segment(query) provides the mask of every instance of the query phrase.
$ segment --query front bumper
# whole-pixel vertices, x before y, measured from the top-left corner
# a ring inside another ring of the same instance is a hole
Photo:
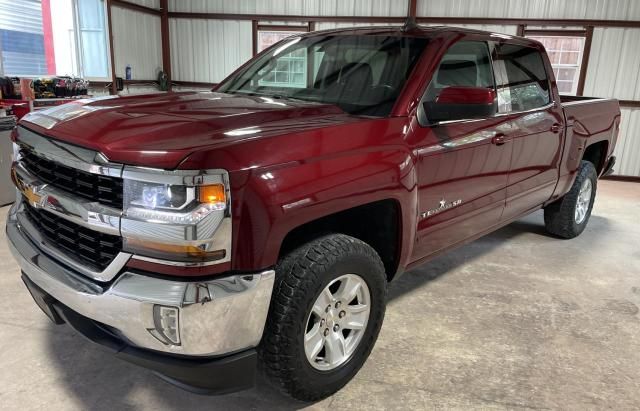
[[[129,345],[112,332],[109,328],[77,313],[55,300],[36,285],[23,273],[23,280],[38,305],[57,323],[65,322],[89,340],[105,348],[118,358],[154,371],[161,378],[184,389],[201,394],[223,394],[249,388],[254,385],[257,365],[257,352],[253,348],[229,355],[218,357],[198,357],[174,356],[143,349]]]
[[[199,356],[205,362],[209,359],[252,349],[257,346],[262,336],[274,282],[274,270],[269,270],[259,273],[234,275],[202,281],[176,281],[153,277],[126,270],[110,283],[102,284],[90,280],[42,252],[19,223],[23,217],[17,210],[19,206],[14,205],[9,213],[6,230],[10,248],[26,278],[53,301],[56,312],[62,307],[64,312],[71,313],[94,323],[107,326],[111,333],[131,349],[140,349],[151,355],[179,358],[188,362]],[[168,307],[177,310],[178,343],[169,340],[159,327],[153,310],[158,307]],[[69,316],[58,313],[70,323]]]

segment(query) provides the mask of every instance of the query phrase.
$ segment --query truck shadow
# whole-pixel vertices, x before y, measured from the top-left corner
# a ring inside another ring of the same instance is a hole
[[[278,409],[299,409],[307,405],[285,397],[259,376],[255,387],[250,390],[222,396],[203,396],[189,393],[164,382],[148,371],[113,358],[110,353],[90,343],[66,326],[58,327],[51,325],[49,352],[50,360],[56,367],[68,394],[72,395],[79,401],[81,409],[102,410],[140,409],[140,403],[150,408],[176,410],[189,409],[193,410]],[[548,237],[549,241],[564,241],[547,236],[539,212],[528,217],[437,258],[418,269],[406,273],[389,287],[389,300],[393,300],[409,292],[427,286],[431,282],[458,268],[492,252],[507,241],[521,235],[538,235]],[[593,215],[590,225],[599,232],[608,230],[607,219]],[[581,240],[593,245],[598,236],[589,236]],[[547,241],[541,238],[536,241]]]
[[[147,370],[113,358],[112,353],[88,341],[66,325],[58,326],[51,324],[49,344],[49,361],[54,364],[66,394],[75,397],[79,409],[102,410],[156,409],[171,410],[219,410],[275,409],[292,410],[302,408],[305,404],[290,399],[281,394],[259,375],[254,388],[237,393],[220,396],[209,396],[190,393],[165,382]]]
[[[463,265],[468,264],[500,247],[506,242],[524,234],[532,234],[543,237],[542,241],[557,241],[557,247],[575,246],[580,247],[582,243],[588,243],[591,248],[603,237],[596,235],[589,235],[590,230],[602,233],[609,231],[609,223],[606,218],[591,214],[588,227],[580,237],[570,240],[562,239],[546,232],[544,224],[542,211],[539,211],[459,248],[435,258],[424,265],[405,273],[399,278],[391,283],[388,290],[388,301],[392,301],[410,291],[415,290],[431,282]]]

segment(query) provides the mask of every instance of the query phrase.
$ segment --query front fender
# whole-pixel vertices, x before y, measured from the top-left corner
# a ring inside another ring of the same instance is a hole
[[[240,200],[240,205],[234,208],[234,227],[233,268],[239,270],[254,270],[275,265],[278,259],[282,243],[287,234],[297,227],[322,217],[372,202],[389,199],[395,200],[400,206],[401,222],[400,267],[404,267],[411,253],[415,237],[415,220],[417,213],[417,186],[413,159],[408,150],[396,148],[364,149],[308,160],[287,163],[283,165],[253,169],[243,177],[239,176],[233,201]]]

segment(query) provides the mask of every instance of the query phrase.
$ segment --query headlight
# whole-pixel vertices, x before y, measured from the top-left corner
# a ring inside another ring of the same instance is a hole
[[[127,185],[127,192],[130,197],[129,204],[142,207],[149,209],[169,209],[167,210],[181,209],[194,199],[194,187],[178,186],[173,186],[165,184],[157,184],[133,181],[129,181]]]
[[[226,196],[224,184],[205,185],[196,187],[180,185],[160,184],[129,180],[125,180],[124,187],[124,193],[125,215],[131,218],[159,223],[188,224],[195,224],[214,211],[224,211],[226,207]]]
[[[123,249],[134,254],[136,258],[161,260],[168,264],[177,262],[190,263],[208,263],[228,261],[230,249],[230,220],[228,179],[226,173],[200,175],[187,171],[170,172],[159,170],[136,169],[135,173],[125,166],[124,174],[124,205],[121,229],[124,241]]]

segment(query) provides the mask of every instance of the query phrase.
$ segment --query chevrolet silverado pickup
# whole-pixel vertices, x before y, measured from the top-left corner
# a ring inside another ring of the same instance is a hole
[[[307,33],[287,38],[251,59],[210,92],[176,92],[139,96],[111,96],[86,100],[27,115],[13,132],[14,152],[12,175],[18,198],[10,211],[6,229],[11,249],[21,268],[23,280],[38,306],[57,324],[67,324],[122,359],[146,367],[174,384],[201,393],[224,393],[251,387],[258,369],[283,391],[300,400],[314,401],[336,392],[354,376],[371,352],[384,318],[387,284],[403,272],[537,210],[544,209],[544,225],[555,238],[575,238],[586,228],[594,202],[598,178],[612,171],[621,114],[616,100],[559,96],[550,62],[541,43],[523,38],[474,30],[406,25],[402,28],[359,28]]]

